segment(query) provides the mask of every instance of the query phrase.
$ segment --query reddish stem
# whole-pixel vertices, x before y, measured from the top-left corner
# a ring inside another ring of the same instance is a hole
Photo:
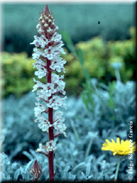
[[[54,160],[53,162],[54,158],[54,153],[53,151],[49,151],[48,157],[49,163],[49,177],[50,181],[54,181]],[[50,70],[51,61],[47,59],[47,83],[51,83],[51,68]],[[53,108],[48,108],[48,119],[51,125],[52,123],[53,125]],[[52,140],[54,140],[54,136],[53,129],[51,126],[49,129],[49,141]],[[48,97],[48,101],[49,100],[53,97],[51,96],[52,97]]]

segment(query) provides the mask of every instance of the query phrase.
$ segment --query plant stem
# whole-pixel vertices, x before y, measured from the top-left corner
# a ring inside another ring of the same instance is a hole
[[[91,148],[92,142],[92,140],[90,140],[90,141],[87,148],[85,156],[86,158],[88,156]]]
[[[54,181],[54,160],[53,162],[54,158],[54,152],[53,151],[49,151],[48,157],[49,161],[49,177],[50,181]],[[49,116],[49,120],[52,125],[53,123],[53,109],[52,108],[48,108],[49,110],[48,114]],[[54,136],[53,129],[51,126],[49,129],[49,141],[52,140],[54,140]]]
[[[50,181],[54,181],[54,160],[53,162],[54,158],[54,153],[53,151],[49,151],[48,157],[49,167],[49,177]],[[51,83],[51,72],[50,68],[51,62],[50,60],[47,60],[47,73],[48,71],[47,78],[47,83]],[[51,125],[52,123],[53,125],[53,108],[48,108],[48,119]],[[51,126],[49,129],[49,141],[52,140],[54,140],[54,136],[53,129]],[[53,97],[52,96],[47,99],[49,100]]]
[[[50,181],[54,181],[54,161],[53,163],[54,156],[54,152],[52,151],[50,151],[48,156],[49,162],[49,177]]]
[[[117,81],[121,81],[119,70],[120,69],[115,69],[115,73]]]
[[[118,164],[117,162],[117,167],[115,175],[115,179],[113,180],[117,181],[118,173],[120,165],[120,161]]]
[[[70,120],[70,123],[72,128],[74,132],[75,138],[76,136],[76,140],[78,143],[79,139],[79,136],[75,127],[73,120]]]

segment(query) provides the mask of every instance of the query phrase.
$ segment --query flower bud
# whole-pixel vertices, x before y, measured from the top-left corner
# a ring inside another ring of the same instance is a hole
[[[34,177],[34,180],[38,180],[40,177],[42,173],[42,167],[41,166],[37,161],[36,159],[33,165],[30,170],[31,175]]]

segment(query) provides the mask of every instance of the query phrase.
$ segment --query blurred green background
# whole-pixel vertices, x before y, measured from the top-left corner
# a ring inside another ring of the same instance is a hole
[[[135,74],[136,70],[135,61],[135,11],[134,3],[124,3],[126,4],[118,3],[119,4],[113,3],[108,4],[106,3],[79,3],[73,4],[60,3],[56,4],[48,4],[49,8],[54,16],[55,23],[59,28],[59,33],[61,33],[65,44],[64,48],[67,55],[62,55],[66,60],[67,62],[65,66],[66,70],[65,76],[66,86],[66,90],[70,95],[72,94],[79,95],[83,89],[83,83],[85,83],[85,77],[83,73],[82,66],[80,62],[80,58],[83,58],[84,62],[84,66],[89,74],[90,78],[96,78],[101,82],[107,84],[112,81],[116,80],[115,71],[111,64],[112,63],[122,63],[122,67],[120,69],[120,73],[122,82],[125,82],[129,80],[135,80]],[[2,77],[0,83],[3,87],[2,92],[2,96],[5,97],[10,94],[14,94],[19,97],[32,89],[34,84],[33,79],[35,70],[32,64],[35,61],[31,58],[33,46],[29,43],[33,41],[33,36],[37,34],[36,26],[40,15],[43,9],[46,4],[26,4],[6,3],[2,5]],[[44,83],[44,78],[42,80]]]

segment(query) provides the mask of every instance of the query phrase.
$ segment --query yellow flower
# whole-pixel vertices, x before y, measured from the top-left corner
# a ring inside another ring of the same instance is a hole
[[[136,147],[135,142],[133,144],[132,141],[128,140],[121,140],[121,144],[120,142],[120,138],[117,138],[117,142],[116,142],[112,139],[111,138],[112,142],[111,142],[107,139],[106,138],[106,143],[103,143],[102,148],[100,149],[107,151],[112,151],[114,156],[115,155],[123,156],[127,155],[131,153],[135,153],[133,152],[136,151]]]

